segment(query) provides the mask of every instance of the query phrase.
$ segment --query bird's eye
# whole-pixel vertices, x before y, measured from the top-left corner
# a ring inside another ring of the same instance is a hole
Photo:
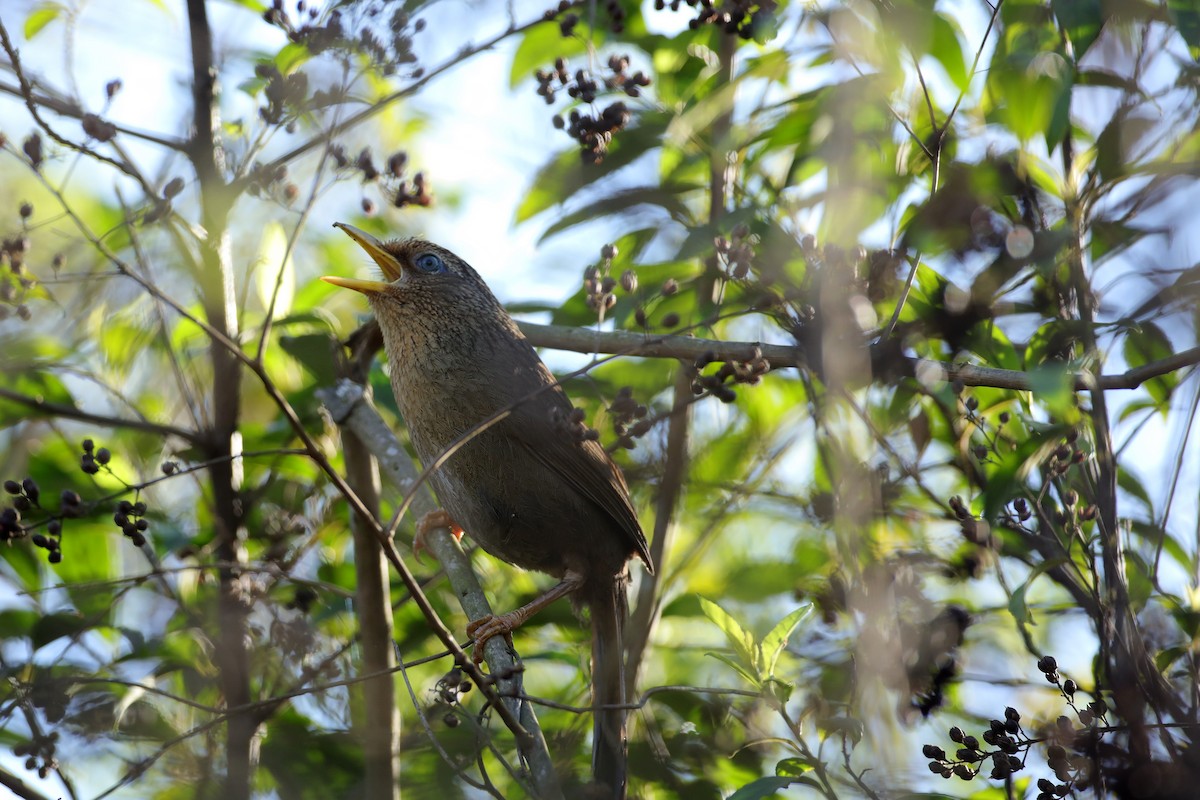
[[[426,273],[437,273],[445,270],[445,266],[441,258],[437,255],[433,253],[428,252],[417,256],[414,262],[417,268]]]

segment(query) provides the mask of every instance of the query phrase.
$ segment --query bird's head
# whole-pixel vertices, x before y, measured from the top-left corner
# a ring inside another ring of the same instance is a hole
[[[364,293],[378,316],[437,317],[442,312],[451,314],[495,308],[499,305],[480,277],[468,264],[446,249],[421,239],[399,239],[383,242],[366,232],[345,223],[335,223],[334,227],[341,229],[366,251],[382,271],[386,280],[364,280],[325,275],[322,280],[334,285]]]

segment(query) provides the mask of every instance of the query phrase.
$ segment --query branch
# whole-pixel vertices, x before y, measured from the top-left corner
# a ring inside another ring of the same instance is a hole
[[[704,339],[678,335],[650,335],[627,331],[597,331],[590,329],[519,322],[519,327],[532,344],[539,347],[585,353],[619,354],[631,356],[691,360],[707,355],[718,361],[748,360],[756,347],[774,369],[791,367],[807,368],[807,358],[804,348],[797,346]],[[906,372],[923,381],[960,382],[964,385],[1026,391],[1033,390],[1034,376],[1029,372],[917,358],[905,358]],[[1200,347],[1194,347],[1171,356],[1122,373],[1096,377],[1086,372],[1074,373],[1074,390],[1083,391],[1098,388],[1104,390],[1132,390],[1153,378],[1200,362]]]
[[[28,785],[19,777],[4,769],[0,769],[0,784],[12,791],[15,797],[22,798],[22,800],[50,800],[47,796],[39,792]]]
[[[27,97],[19,86],[0,81],[0,92],[32,101],[40,107],[48,109],[62,116],[81,120],[88,112],[67,99],[31,91]],[[107,120],[118,133],[136,138],[174,150],[184,150],[185,141],[168,138],[162,135],[129,127]]]
[[[39,397],[29,396],[13,390],[0,387],[0,398],[6,399],[55,417],[67,418],[87,422],[91,422],[107,427],[129,429],[152,433],[162,436],[177,436],[191,443],[196,443],[202,438],[196,432],[168,425],[142,420],[121,418],[85,412],[73,406],[47,401]]]
[[[19,52],[11,42],[7,29],[0,20],[0,43],[8,56],[14,73],[20,85],[20,95],[24,98],[26,106],[37,125],[53,140],[70,149],[110,165],[134,179],[148,195],[155,196],[155,191],[137,169],[129,164],[104,155],[86,146],[67,139],[56,132],[42,117],[33,96],[33,87],[25,75],[21,66]]]
[[[351,129],[360,123],[381,112],[397,101],[414,94],[423,86],[461,62],[482,51],[489,50],[508,37],[525,31],[546,21],[540,14],[536,19],[520,25],[512,24],[506,29],[480,44],[464,46],[457,54],[433,69],[427,71],[408,85],[395,91],[364,109],[350,116],[342,122],[315,136],[275,159],[264,167],[264,173],[268,174],[318,146],[325,144],[334,137]],[[237,193],[250,179],[246,177],[234,182],[231,188]]]

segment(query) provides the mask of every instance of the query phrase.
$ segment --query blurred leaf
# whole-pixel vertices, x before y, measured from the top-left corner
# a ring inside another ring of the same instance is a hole
[[[597,165],[583,164],[578,148],[574,147],[557,155],[539,171],[516,212],[516,222],[523,222],[544,211],[573,197],[579,190],[633,162],[637,158],[658,145],[665,130],[667,118],[662,114],[644,113],[637,118],[637,122],[616,134],[613,147],[602,163]]]
[[[83,616],[75,612],[58,612],[42,616],[34,625],[31,634],[34,648],[38,649],[62,637],[73,637],[89,629],[91,625]]]
[[[42,2],[33,8],[26,19],[24,27],[24,34],[26,41],[31,40],[47,26],[65,12],[66,8],[62,4],[54,2]]]
[[[586,54],[588,45],[582,36],[563,37],[557,21],[549,21],[534,26],[524,34],[514,54],[509,75],[509,88],[514,89],[523,82],[531,80],[539,69],[554,71],[553,63],[555,56],[567,59]]]
[[[1193,58],[1200,58],[1200,10],[1192,0],[1167,0],[1166,4],[1175,26],[1186,43]]]
[[[783,789],[796,784],[806,785],[818,790],[823,789],[817,782],[806,777],[784,776],[767,776],[756,780],[740,788],[728,797],[727,800],[760,800],[774,796]]]
[[[30,636],[34,627],[42,616],[38,612],[29,610],[22,610],[8,609],[0,612],[0,640],[8,640]]]
[[[292,256],[288,249],[288,241],[287,234],[280,223],[272,221],[265,224],[260,240],[258,255],[253,265],[255,284],[258,297],[264,311],[270,308],[271,299],[278,283],[278,291],[273,317],[286,316],[290,311],[295,291],[295,274]]]
[[[1130,369],[1136,368],[1171,357],[1175,352],[1174,347],[1162,329],[1152,322],[1143,322],[1128,332],[1125,338],[1123,352],[1126,361]],[[1142,386],[1149,394],[1161,412],[1166,415],[1170,407],[1170,399],[1179,379],[1177,372],[1168,372],[1144,382]]]
[[[1082,59],[1089,48],[1098,36],[1104,23],[1104,15],[1100,0],[1052,0],[1051,7],[1058,22],[1070,39],[1077,62]]]
[[[960,32],[956,22],[941,13],[933,13],[932,18],[932,40],[929,52],[942,66],[953,84],[961,91],[966,91],[969,84],[969,76],[959,36]]]
[[[1032,614],[1027,607],[1025,597],[1029,588],[1036,579],[1048,571],[1069,562],[1069,558],[1057,558],[1039,562],[1030,573],[1024,582],[1013,591],[1008,603],[1008,609],[1018,624],[1022,629],[1027,625],[1036,625]]]
[[[544,240],[571,227],[597,219],[635,213],[645,216],[645,209],[637,210],[643,206],[654,206],[662,209],[677,221],[684,222],[689,210],[679,195],[696,190],[694,186],[665,184],[656,186],[626,189],[607,194],[603,198],[569,214],[564,215],[546,229],[540,238]]]

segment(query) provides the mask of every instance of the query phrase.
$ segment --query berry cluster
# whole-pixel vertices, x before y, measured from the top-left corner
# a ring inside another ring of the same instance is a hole
[[[102,468],[106,469],[111,459],[111,452],[106,448],[96,448],[91,438],[83,440],[82,444],[81,467],[82,471],[90,475],[96,475]]]
[[[1047,742],[1047,766],[1053,771],[1058,783],[1044,778],[1037,780],[1038,800],[1055,800],[1076,790],[1090,788],[1094,778],[1092,760],[1082,752],[1093,748],[1104,731],[1097,727],[1098,723],[1107,724],[1108,705],[1098,697],[1081,708],[1074,698],[1079,689],[1073,679],[1062,680],[1055,657],[1043,656],[1037,663],[1038,668],[1048,682],[1054,684],[1074,712],[1082,728],[1077,729],[1069,717],[1062,715],[1046,728],[1042,738],[1031,738],[1021,729],[1019,712],[1010,707],[1005,709],[1003,720],[993,719],[981,738],[992,750],[983,749],[976,737],[967,735],[958,727],[950,728],[949,738],[960,745],[952,759],[937,745],[924,745],[923,752],[929,761],[929,770],[948,779],[952,774],[968,781],[980,773],[990,758],[993,765],[990,777],[1001,781],[1024,767],[1031,747],[1038,742]]]
[[[537,92],[549,106],[554,103],[558,89],[565,90],[569,97],[576,101],[590,105],[596,101],[601,91],[615,92],[619,91],[630,97],[639,97],[642,89],[651,84],[651,79],[641,71],[628,75],[627,70],[630,63],[629,57],[613,55],[607,60],[609,74],[599,80],[583,69],[579,69],[572,75],[564,58],[560,57],[555,60],[553,71],[539,70],[535,74],[538,84]],[[618,101],[610,104],[596,115],[582,113],[577,109],[572,109],[565,119],[557,113],[551,120],[556,128],[564,130],[581,145],[581,156],[585,163],[598,164],[604,159],[615,133],[628,125],[631,115],[623,102]]]
[[[4,489],[7,494],[12,496],[12,505],[0,510],[0,541],[7,542],[24,537],[26,533],[25,527],[21,523],[21,513],[36,507],[40,508],[39,501],[40,491],[35,481],[27,476],[23,481],[8,480],[4,481]]]
[[[1020,715],[1013,707],[1006,707],[1003,720],[994,719],[989,722],[989,729],[982,734],[983,741],[993,749],[984,749],[975,736],[968,735],[960,728],[956,726],[949,729],[949,738],[960,746],[951,759],[940,746],[928,744],[923,747],[922,753],[931,760],[928,765],[930,771],[947,779],[953,775],[965,780],[971,780],[983,770],[990,759],[992,766],[989,776],[993,779],[1001,780],[1024,768],[1024,761],[1016,755],[1028,747],[1031,742],[1023,733],[1020,726]]]
[[[132,502],[122,499],[118,504],[117,509],[113,516],[113,522],[122,532],[124,536],[128,537],[135,546],[141,547],[146,544],[145,533],[150,525],[145,517],[147,510],[146,504],[142,501]]]
[[[694,30],[703,25],[711,25],[719,28],[727,34],[750,40],[766,41],[772,38],[778,26],[774,16],[779,4],[774,0],[655,0],[654,8],[661,11],[669,7],[671,11],[677,11],[684,5],[697,10],[697,16],[689,21],[689,27]]]
[[[338,170],[354,171],[360,174],[362,183],[381,183],[391,195],[393,205],[398,208],[413,205],[428,207],[433,201],[428,180],[422,172],[415,173],[410,184],[405,178],[409,155],[404,151],[398,151],[389,155],[382,171],[376,164],[370,148],[364,147],[352,163],[348,157],[343,146],[335,143],[330,145],[329,152]],[[375,213],[375,203],[364,196],[362,203],[363,212],[369,215]]]
[[[258,78],[266,82],[263,91],[268,105],[259,108],[259,115],[264,122],[274,125],[282,123],[286,117],[293,117],[303,112],[309,93],[308,76],[303,72],[297,71],[285,76],[273,63],[259,63],[254,70]]]
[[[748,226],[743,223],[734,227],[729,239],[719,236],[715,238],[714,243],[718,258],[725,266],[728,276],[734,279],[741,280],[748,276],[751,268],[754,255],[754,247],[758,242],[758,237],[751,234]]]
[[[634,449],[635,440],[645,435],[653,426],[654,420],[647,418],[648,408],[634,400],[632,387],[624,386],[619,389],[615,398],[608,409],[613,421],[614,431],[617,437],[612,449]]]
[[[32,310],[24,303],[35,282],[25,268],[27,255],[31,244],[29,239],[23,231],[13,236],[0,240],[0,268],[8,266],[0,275],[0,320],[6,319],[9,314],[9,305],[21,320],[28,321],[32,318]],[[25,201],[18,208],[23,228],[33,213],[33,206]]]
[[[19,758],[25,757],[24,765],[27,770],[36,770],[39,778],[46,779],[52,770],[58,769],[58,763],[56,759],[56,745],[60,735],[56,732],[51,732],[45,735],[35,734],[29,741],[16,744],[12,749],[13,755]]]
[[[676,295],[679,291],[679,284],[675,279],[669,278],[664,281],[659,290],[659,296],[664,298]],[[634,319],[637,325],[646,330],[650,327],[648,313],[642,305],[635,309]],[[672,312],[667,312],[659,321],[660,326],[666,328],[673,328],[679,325],[681,320],[679,314]],[[636,288],[636,281],[633,286]]]
[[[362,11],[363,22],[387,17],[374,31],[364,23],[357,36],[348,30],[343,19],[342,8],[335,8],[323,20],[317,8],[309,6],[307,0],[296,0],[294,21],[281,0],[273,0],[272,6],[263,13],[264,21],[284,31],[290,41],[302,44],[315,56],[331,50],[366,56],[383,75],[393,75],[399,65],[412,64],[417,60],[413,50],[413,34],[421,32],[425,26],[424,20],[413,21],[403,7],[396,10],[389,16],[385,15],[389,4],[384,0],[373,0],[356,4]],[[420,69],[413,71],[413,77],[420,77]]]
[[[754,347],[746,359],[722,361],[718,371],[705,375],[700,372],[709,365],[717,361],[717,354],[710,352],[702,354],[693,364],[697,374],[692,383],[692,391],[694,395],[710,394],[725,403],[733,403],[736,399],[736,393],[730,385],[737,384],[755,385],[770,369],[770,362],[762,356],[760,348]]]
[[[454,710],[461,702],[463,696],[470,692],[474,685],[465,677],[461,668],[456,665],[438,680],[434,688],[437,703],[448,707],[443,718],[444,723],[451,728],[457,727],[460,723],[460,719]]]
[[[564,37],[572,35],[574,28],[579,22],[578,14],[568,13],[574,4],[568,0],[560,0],[556,7],[546,10],[543,14],[543,19],[547,21],[553,20],[559,14],[564,14],[559,23],[561,32]],[[604,9],[610,21],[610,30],[614,33],[619,34],[623,32],[626,18],[626,13],[618,0],[605,0]]]

